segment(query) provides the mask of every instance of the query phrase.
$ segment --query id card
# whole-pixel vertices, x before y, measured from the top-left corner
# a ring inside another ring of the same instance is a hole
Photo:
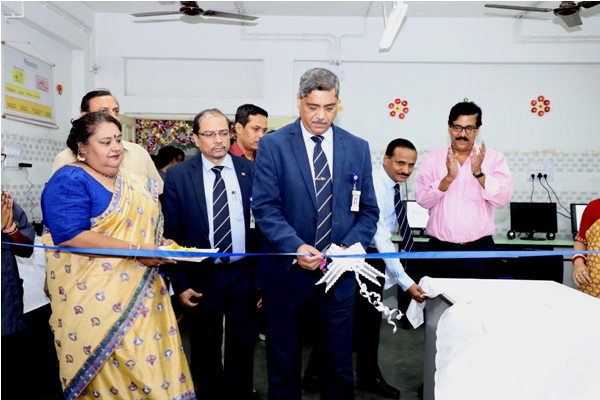
[[[359,205],[360,201],[361,191],[355,190],[353,190],[352,193],[352,199],[350,211],[355,212],[359,212]]]

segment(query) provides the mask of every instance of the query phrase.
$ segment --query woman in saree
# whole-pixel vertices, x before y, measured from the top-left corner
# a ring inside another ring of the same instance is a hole
[[[577,254],[572,258],[573,266],[573,278],[580,291],[600,299],[600,254],[595,254]],[[589,203],[582,215],[579,231],[574,240],[574,251],[600,250],[600,199],[596,199]]]
[[[87,398],[152,399],[196,399],[194,389],[167,288],[156,267],[164,263],[175,263],[168,258],[107,256],[47,250],[47,279],[52,309],[50,323],[60,364],[60,377],[65,399]],[[41,205],[46,229],[43,238],[44,245],[72,248],[106,248],[110,249],[155,250],[162,243],[163,221],[158,205],[158,188],[155,181],[119,168],[123,155],[119,122],[107,113],[88,113],[72,123],[67,145],[77,156],[78,161],[63,167],[54,174],[42,193]]]

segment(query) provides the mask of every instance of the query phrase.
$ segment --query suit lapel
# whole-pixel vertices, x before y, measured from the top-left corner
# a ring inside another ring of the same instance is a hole
[[[201,155],[195,156],[195,158],[191,166],[190,173],[190,179],[192,188],[195,192],[198,206],[198,210],[200,210],[201,220],[205,227],[205,231],[208,232],[209,228],[207,212],[206,199],[204,189],[203,172],[202,159]]]
[[[336,127],[332,123],[333,135],[333,195],[332,210],[336,211],[336,205],[338,197],[335,195],[340,192],[340,186],[344,178],[342,171],[345,171],[344,165],[345,161],[346,153],[343,142],[341,132],[338,131]]]
[[[291,147],[289,152],[294,154],[302,177],[307,187],[307,192],[311,194],[311,199],[316,210],[317,206],[317,202],[314,183],[307,154],[306,149],[300,125],[301,121],[299,118],[294,125],[294,129],[290,131],[291,139],[289,142]]]

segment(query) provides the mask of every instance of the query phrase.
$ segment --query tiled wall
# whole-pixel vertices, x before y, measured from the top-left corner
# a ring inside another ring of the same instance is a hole
[[[557,203],[557,211],[568,216],[570,212],[570,203],[587,203],[592,200],[600,197],[600,152],[584,152],[547,153],[543,152],[514,152],[504,153],[513,177],[513,183],[514,193],[511,202],[549,202],[547,191],[536,181],[532,198],[532,183],[527,181],[529,175],[528,166],[530,160],[554,160],[555,172],[554,180],[549,183],[551,187],[566,210]],[[505,236],[510,229],[510,208],[508,205],[497,210],[495,221],[498,236]],[[572,239],[571,226],[571,219],[557,214],[558,230],[556,237],[560,239]],[[419,152],[416,167],[412,177],[408,181],[408,198],[414,201],[414,183],[419,170],[420,162],[428,152]],[[371,151],[373,167],[381,165],[385,151]],[[556,202],[556,198],[550,190],[552,202]]]
[[[46,139],[40,139],[10,134],[2,134],[2,144],[7,143],[13,143],[20,144],[22,148],[22,162],[32,164],[32,168],[23,169],[20,171],[2,171],[2,189],[8,189],[15,200],[26,212],[30,219],[41,219],[40,201],[40,197],[45,184],[49,178],[55,155],[62,151],[66,146],[65,141],[57,141]]]

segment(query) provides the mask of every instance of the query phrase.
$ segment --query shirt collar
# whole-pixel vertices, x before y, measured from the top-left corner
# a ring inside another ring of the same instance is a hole
[[[333,131],[332,126],[330,126],[327,131],[320,135],[324,140],[325,141],[329,143],[333,143],[332,139],[333,135]],[[311,139],[312,136],[315,136],[306,129],[303,124],[302,120],[301,119],[300,124],[304,141],[312,140]]]
[[[381,165],[377,168],[377,172],[380,176],[385,184],[385,187],[389,189],[393,189],[397,183],[398,184],[399,184],[401,191],[402,185],[398,182],[396,182],[392,179],[390,177],[383,167],[383,165]]]
[[[211,171],[213,167],[217,166],[217,165],[208,160],[204,155],[205,154],[201,154],[203,168],[205,172],[213,172]],[[227,153],[223,161],[223,162],[219,165],[225,167],[223,168],[228,168],[233,169],[233,164],[231,156]]]

